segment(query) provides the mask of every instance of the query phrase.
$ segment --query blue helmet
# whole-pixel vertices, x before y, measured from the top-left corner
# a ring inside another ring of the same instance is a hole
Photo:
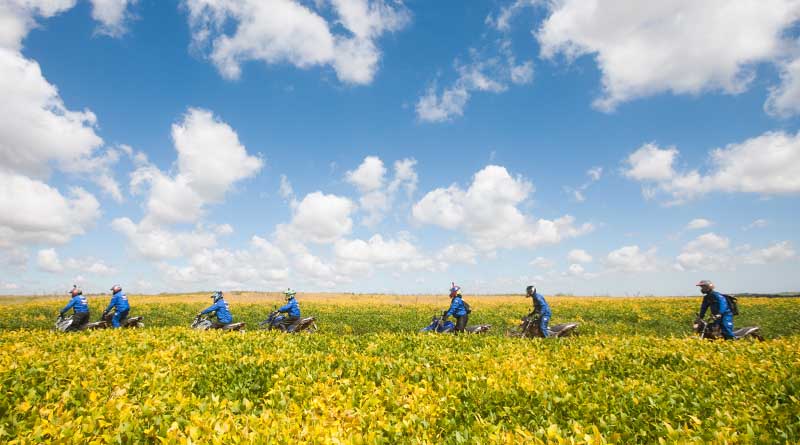
[[[223,293],[220,291],[216,291],[211,295],[211,299],[212,297],[215,304],[217,302],[223,298]]]

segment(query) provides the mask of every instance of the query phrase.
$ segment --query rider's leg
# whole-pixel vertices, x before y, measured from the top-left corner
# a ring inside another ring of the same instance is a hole
[[[130,310],[126,310],[121,312],[119,311],[115,312],[115,313],[112,319],[112,324],[114,328],[119,328],[121,324],[121,321],[127,320],[127,316]]]
[[[721,317],[720,324],[721,330],[723,337],[727,340],[734,340],[735,338],[733,331],[733,314],[728,314]]]
[[[210,329],[219,329],[223,328],[228,325],[224,323],[222,323],[217,320],[218,321],[213,321],[211,327],[210,325]]]
[[[550,334],[549,329],[549,325],[550,315],[548,314],[546,315],[542,315],[540,319],[539,327],[541,335],[544,337],[548,337]]]
[[[89,321],[89,312],[77,312],[73,314],[73,322],[66,331],[78,331],[84,327]]]
[[[465,315],[461,317],[457,317],[454,331],[457,333],[460,332],[464,332],[467,324],[468,319],[469,315]]]

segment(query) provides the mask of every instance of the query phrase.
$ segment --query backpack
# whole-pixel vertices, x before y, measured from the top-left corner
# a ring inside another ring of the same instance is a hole
[[[722,295],[726,300],[727,304],[733,315],[739,315],[738,305],[738,301],[737,297],[730,295],[722,294]]]
[[[467,302],[462,300],[467,314],[470,314],[472,312],[471,307]]]

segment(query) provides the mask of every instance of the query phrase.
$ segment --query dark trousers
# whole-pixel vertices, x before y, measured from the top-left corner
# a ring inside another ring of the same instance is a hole
[[[66,330],[67,332],[72,331],[78,331],[89,322],[90,316],[90,312],[75,312],[72,317],[73,322]]]
[[[217,320],[215,321],[213,321],[211,326],[210,329],[219,329],[223,328],[229,324],[227,323],[223,323]]]
[[[454,331],[457,332],[464,332],[467,325],[469,314],[460,317],[457,317],[456,320]]]
[[[297,317],[294,317],[288,316],[282,320],[279,325],[278,328],[285,331],[287,330],[295,323],[301,318]]]

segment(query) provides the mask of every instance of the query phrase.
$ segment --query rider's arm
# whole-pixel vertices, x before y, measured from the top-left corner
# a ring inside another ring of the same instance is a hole
[[[290,303],[288,303],[277,309],[277,312],[284,313],[288,312],[290,307]]]
[[[117,298],[116,293],[111,299],[107,307],[104,312],[108,312],[116,305],[118,297]]]
[[[702,302],[699,314],[698,313],[699,318],[703,318],[705,315],[710,305],[710,299],[706,297],[704,297],[703,302]]]
[[[200,311],[200,315],[203,315],[212,312],[216,311],[218,308],[218,304],[216,303],[214,304],[201,312]]]
[[[73,297],[69,302],[60,312],[62,315],[68,311],[77,303],[79,299],[77,297]]]
[[[446,318],[454,314],[457,309],[456,302],[456,298],[453,298],[451,302],[450,308],[448,310],[444,315],[443,318]]]

